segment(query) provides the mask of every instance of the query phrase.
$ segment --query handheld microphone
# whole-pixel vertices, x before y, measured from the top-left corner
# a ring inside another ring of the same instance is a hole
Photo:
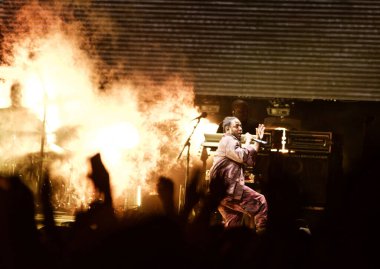
[[[262,144],[266,144],[269,142],[266,141],[254,138],[251,139],[254,141]]]
[[[200,120],[202,118],[206,118],[207,116],[207,112],[202,112],[199,116],[191,120]]]
[[[266,144],[269,142],[264,140],[258,139],[256,137],[256,135],[252,135],[251,137],[251,141],[254,141],[262,144]],[[245,135],[244,133],[242,136],[242,142],[246,140]]]

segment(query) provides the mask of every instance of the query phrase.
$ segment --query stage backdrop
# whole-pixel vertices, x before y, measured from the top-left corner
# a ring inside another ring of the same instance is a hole
[[[165,0],[157,1],[135,0],[84,1],[62,0],[59,15],[67,21],[78,20],[83,23],[83,34],[89,38],[104,61],[103,70],[113,69],[112,75],[116,78],[144,73],[158,82],[164,82],[169,76],[178,75],[194,86],[197,95],[235,96],[336,100],[356,100],[379,101],[380,97],[380,2],[356,0],[346,1],[329,0],[325,1],[275,0],[249,1],[199,1]],[[2,34],[15,30],[12,22],[17,11],[25,4],[32,1],[18,0],[1,0]],[[53,1],[38,1],[52,8]]]

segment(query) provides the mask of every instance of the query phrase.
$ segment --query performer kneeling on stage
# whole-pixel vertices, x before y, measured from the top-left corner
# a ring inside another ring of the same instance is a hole
[[[220,141],[214,156],[213,164],[210,171],[210,180],[224,179],[227,189],[225,198],[222,201],[218,208],[223,220],[225,227],[234,227],[246,225],[244,222],[245,216],[249,216],[251,220],[249,227],[255,228],[257,232],[264,231],[266,227],[268,206],[264,195],[259,193],[245,185],[243,167],[244,165],[253,166],[259,149],[259,143],[250,144],[253,138],[253,134],[245,134],[246,142],[241,146],[242,125],[238,118],[234,117],[226,117],[223,121],[224,134]],[[256,133],[257,139],[262,139],[265,128],[264,124],[259,124]]]

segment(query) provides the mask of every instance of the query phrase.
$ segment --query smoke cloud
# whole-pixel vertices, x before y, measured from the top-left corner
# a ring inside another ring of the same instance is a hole
[[[125,206],[125,200],[130,201],[137,186],[148,192],[154,189],[155,179],[159,174],[170,175],[174,170],[184,169],[184,162],[176,160],[184,142],[192,130],[194,122],[190,120],[200,113],[194,105],[194,92],[190,81],[185,81],[176,74],[168,74],[163,83],[157,83],[150,75],[139,70],[128,76],[121,76],[120,70],[126,63],[122,60],[118,63],[105,62],[94,45],[103,42],[94,29],[101,29],[106,32],[108,27],[116,27],[114,22],[109,18],[97,18],[91,14],[85,24],[74,17],[75,12],[86,10],[91,1],[73,1],[68,5],[45,5],[35,1],[22,7],[3,24],[9,26],[3,37],[1,46],[2,50],[0,73],[0,96],[2,111],[10,111],[9,89],[13,83],[18,82],[22,85],[23,106],[39,121],[33,128],[34,138],[21,141],[17,136],[7,135],[1,136],[0,150],[5,157],[1,170],[6,171],[19,169],[32,188],[36,188],[35,176],[39,173],[35,168],[42,161],[50,170],[59,190],[56,196],[56,206],[75,208],[85,205],[92,199],[93,191],[86,177],[88,172],[88,158],[97,152],[101,153],[104,162],[111,175],[112,192],[120,206]],[[203,132],[216,128],[203,119],[193,137],[191,156],[197,156]],[[15,152],[14,148],[4,147],[12,136],[23,152]],[[14,120],[22,126],[31,120],[19,115]],[[0,126],[6,126],[13,123],[0,115]],[[112,48],[117,39],[109,35],[107,43]],[[19,134],[18,128],[13,132]]]

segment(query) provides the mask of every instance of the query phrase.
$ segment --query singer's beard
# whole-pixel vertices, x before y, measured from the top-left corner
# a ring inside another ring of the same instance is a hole
[[[238,134],[233,134],[240,142],[242,134],[236,133]]]

